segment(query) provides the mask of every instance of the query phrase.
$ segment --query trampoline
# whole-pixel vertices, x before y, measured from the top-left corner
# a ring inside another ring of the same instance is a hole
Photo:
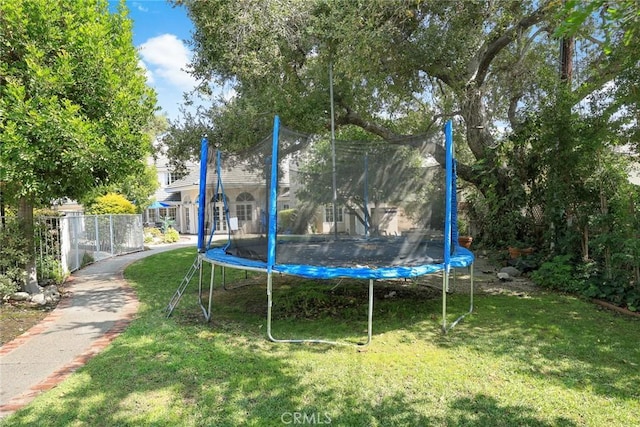
[[[192,277],[199,271],[199,301],[206,321],[211,319],[216,266],[237,269],[267,273],[267,337],[274,342],[310,342],[335,343],[324,339],[278,339],[273,336],[272,325],[273,288],[272,279],[274,274],[316,279],[352,278],[368,281],[369,295],[367,345],[372,338],[373,291],[376,280],[413,279],[429,274],[442,273],[442,329],[445,333],[473,310],[473,252],[458,246],[456,179],[452,122],[445,123],[444,135],[416,135],[392,141],[336,140],[300,133],[284,127],[276,115],[271,135],[243,153],[225,154],[219,149],[212,150],[204,137],[201,143],[201,154],[198,223],[198,256],[167,307],[170,316]],[[447,324],[447,295],[451,273],[457,268],[470,269],[470,309],[451,323]],[[212,263],[207,302],[203,302],[206,291],[201,268],[203,262]],[[436,154],[444,155],[446,167],[442,168],[433,159]]]

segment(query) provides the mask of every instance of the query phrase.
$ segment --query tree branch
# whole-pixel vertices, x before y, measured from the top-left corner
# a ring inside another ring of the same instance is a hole
[[[466,85],[474,83],[478,86],[482,85],[487,75],[490,65],[498,53],[512,42],[521,32],[542,21],[551,10],[552,1],[545,1],[539,8],[529,15],[524,17],[516,24],[507,30],[498,37],[489,42],[485,42],[478,52],[474,61],[469,64],[469,71],[470,77]]]

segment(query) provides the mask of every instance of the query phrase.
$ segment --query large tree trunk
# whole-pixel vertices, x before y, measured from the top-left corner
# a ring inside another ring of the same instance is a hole
[[[25,264],[26,277],[22,287],[22,290],[34,295],[42,291],[38,283],[34,245],[34,230],[33,205],[31,201],[25,198],[21,198],[18,203],[18,217],[25,237],[27,242],[27,248],[29,255],[29,261]]]

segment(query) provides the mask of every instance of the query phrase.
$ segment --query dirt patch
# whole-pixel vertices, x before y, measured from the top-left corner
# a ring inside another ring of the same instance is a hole
[[[39,307],[35,307],[30,304],[22,302],[5,302],[0,305],[0,337],[0,345],[3,345],[19,336],[44,319],[51,311],[55,307],[49,306]]]
[[[474,293],[483,294],[509,294],[521,296],[531,293],[539,292],[542,290],[528,278],[523,276],[519,277],[514,277],[507,281],[498,279],[497,274],[502,267],[498,262],[493,261],[487,257],[476,255],[475,261],[473,266],[474,284]],[[461,269],[454,269],[454,274],[450,275],[449,286],[450,293],[470,293],[470,268],[463,268]],[[442,272],[421,277],[415,280],[419,284],[441,290],[443,282],[442,276]]]

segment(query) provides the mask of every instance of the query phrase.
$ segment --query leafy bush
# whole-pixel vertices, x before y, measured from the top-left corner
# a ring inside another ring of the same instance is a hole
[[[136,210],[135,206],[123,196],[115,193],[109,193],[105,195],[97,197],[87,208],[87,213],[96,215],[111,214],[135,214]]]
[[[155,227],[144,228],[144,233],[147,234],[151,235],[153,237],[160,237],[162,234],[161,230]]]
[[[570,255],[558,255],[551,260],[543,263],[538,270],[534,271],[531,276],[535,283],[543,287],[568,292],[580,292],[586,289],[585,281],[576,277],[576,269],[572,263]]]
[[[278,225],[279,229],[286,233],[291,233],[295,227],[297,214],[297,209],[287,209],[278,212]]]
[[[165,233],[163,238],[163,242],[166,243],[173,243],[178,241],[180,237],[178,231],[172,228],[169,228]]]
[[[0,259],[0,295],[3,296],[14,292],[19,289],[24,282],[26,275],[24,268],[29,259],[28,247],[28,243],[21,230],[17,220],[10,219],[6,221],[5,226],[0,228]]]
[[[65,278],[65,274],[61,262],[51,255],[48,255],[43,257],[39,257],[36,259],[37,263],[37,269],[39,273],[41,278],[46,282],[57,284],[62,284]]]
[[[18,291],[18,287],[16,283],[7,276],[0,273],[0,300],[4,299],[7,296],[11,295],[17,291]]]
[[[82,260],[81,263],[81,267],[83,267],[90,264],[94,262],[95,260],[92,254],[86,251],[83,254]]]
[[[175,220],[169,217],[163,217],[162,220],[160,231],[164,234],[175,225]]]
[[[157,228],[153,227],[147,227],[145,228],[144,229],[144,243],[153,243],[154,241],[162,236],[162,232]]]

